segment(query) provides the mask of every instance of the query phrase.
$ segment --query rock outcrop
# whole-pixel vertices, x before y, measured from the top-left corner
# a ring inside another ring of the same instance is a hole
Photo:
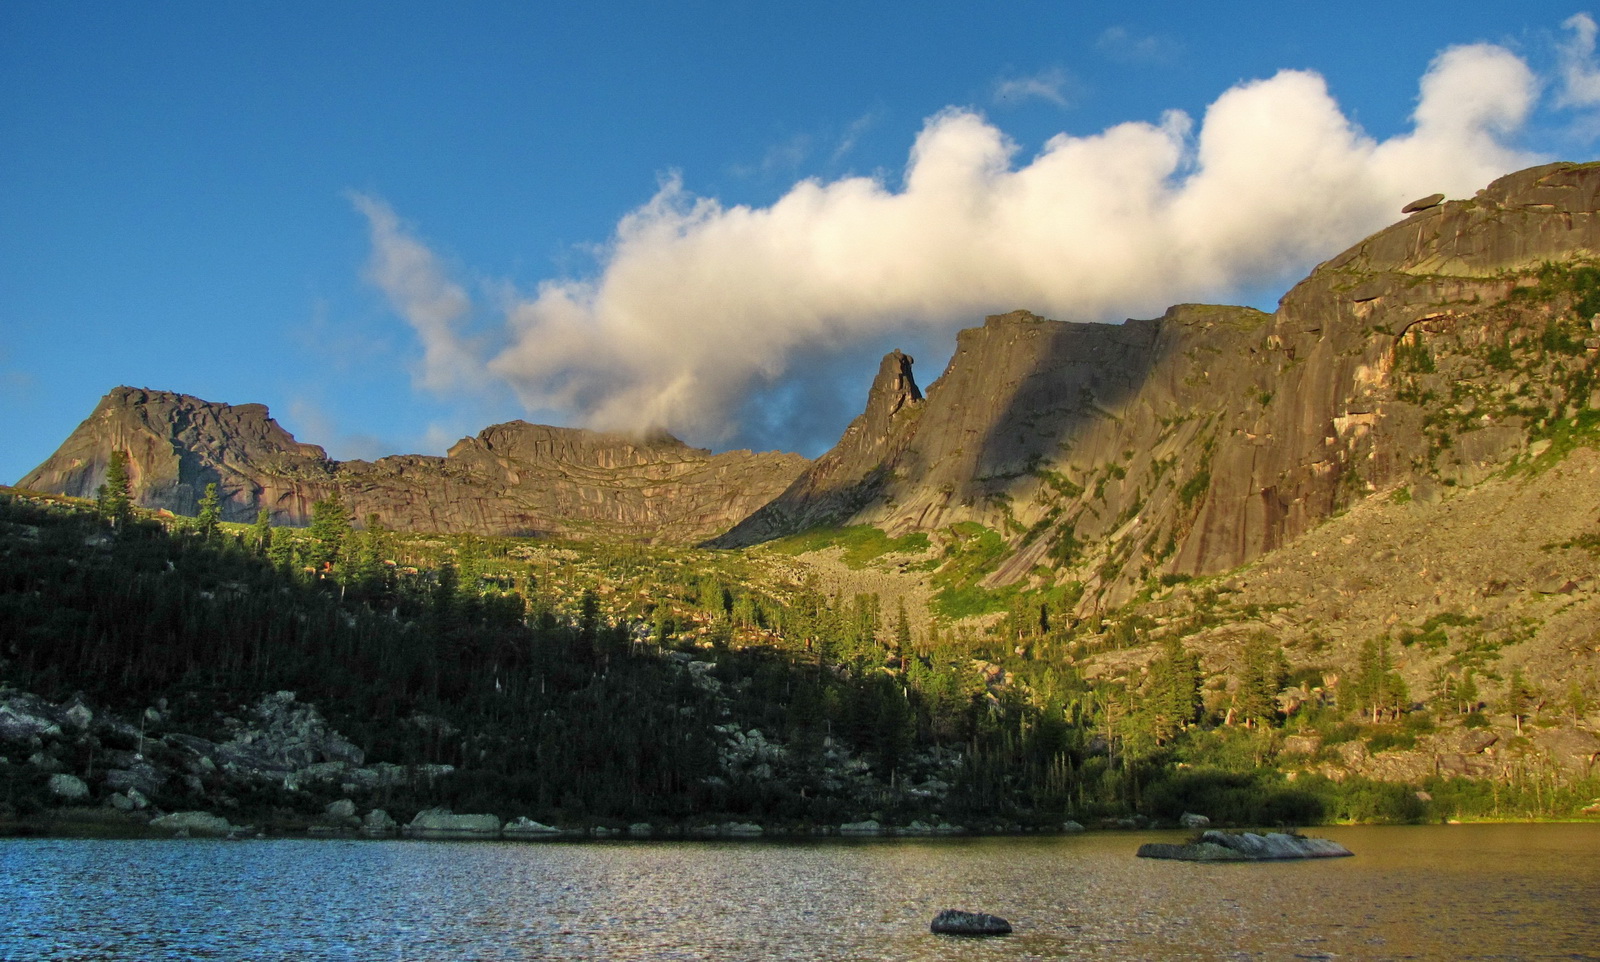
[[[1140,846],[1136,856],[1144,858],[1196,861],[1271,861],[1352,856],[1352,852],[1344,846],[1333,841],[1283,833],[1256,834],[1247,832],[1236,833],[1211,830],[1203,833],[1199,839],[1188,844],[1148,843]]]
[[[107,710],[92,708],[78,695],[56,705],[32,693],[0,688],[0,752],[31,751],[29,767],[50,774],[47,785],[51,797],[70,804],[102,804],[126,813],[149,809],[152,798],[222,799],[231,790],[270,786],[291,791],[327,787],[347,792],[426,788],[455,769],[441,764],[405,766],[382,762],[365,764],[365,753],[327,723],[318,710],[284,691],[263,695],[239,716],[223,720],[230,736],[221,741],[170,728],[163,709],[151,706],[138,726]],[[326,821],[352,829],[360,823],[348,798],[327,807]],[[386,814],[377,811],[378,821],[369,825],[394,827]],[[64,771],[63,758],[71,760],[74,771]]]
[[[1211,574],[1235,568],[1302,535],[1363,496],[1398,484],[1471,484],[1528,449],[1533,432],[1590,407],[1594,339],[1570,276],[1560,273],[1600,255],[1600,166],[1553,164],[1500,178],[1472,199],[1427,206],[1324,263],[1286,295],[1273,315],[1243,307],[1178,305],[1159,318],[1114,325],[1053,322],[1024,311],[990,317],[982,327],[961,332],[949,366],[921,400],[903,399],[894,386],[910,378],[908,357],[887,356],[861,418],[782,494],[716,543],[744,546],[821,525],[871,524],[894,536],[973,523],[1002,533],[1010,553],[989,578],[991,586],[1040,577],[1084,582],[1087,609],[1119,605],[1155,574]]]
[[[720,533],[782,491],[809,462],[795,454],[734,451],[714,455],[663,434],[639,438],[515,421],[492,426],[454,445],[445,457],[399,455],[372,461],[333,461],[320,446],[297,442],[260,404],[228,405],[168,392],[120,387],[109,393],[50,458],[18,482],[20,488],[92,498],[103,480],[113,450],[125,451],[136,504],[194,515],[207,483],[218,484],[225,521],[249,522],[266,508],[276,524],[308,524],[313,503],[332,494],[342,498],[360,522],[375,514],[386,527],[403,530],[582,537],[692,543]]]

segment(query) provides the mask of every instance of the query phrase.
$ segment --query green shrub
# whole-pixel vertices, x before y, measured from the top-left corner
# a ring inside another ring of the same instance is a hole
[[[1204,814],[1218,824],[1241,826],[1294,826],[1320,823],[1325,815],[1324,803],[1318,796],[1287,783],[1277,771],[1232,772],[1215,769],[1177,771],[1147,786],[1144,791],[1144,809],[1151,817],[1174,822],[1185,812]]]

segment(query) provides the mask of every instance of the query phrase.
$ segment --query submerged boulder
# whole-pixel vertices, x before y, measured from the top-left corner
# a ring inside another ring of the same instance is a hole
[[[1246,832],[1236,833],[1208,830],[1194,841],[1186,844],[1148,843],[1139,847],[1137,857],[1194,861],[1259,861],[1341,857],[1352,856],[1352,852],[1338,842],[1284,833],[1270,833],[1263,835]]]
[[[930,925],[931,932],[935,934],[970,936],[994,936],[1011,934],[1012,930],[1010,923],[1003,918],[989,914],[972,912],[962,910],[946,909],[937,914]]]

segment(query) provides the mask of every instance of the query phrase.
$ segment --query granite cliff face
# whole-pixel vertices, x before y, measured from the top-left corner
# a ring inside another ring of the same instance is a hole
[[[1382,490],[1467,485],[1483,479],[1576,416],[1600,406],[1590,314],[1600,310],[1598,275],[1580,266],[1600,253],[1600,166],[1553,164],[1500,178],[1472,199],[1425,206],[1325,263],[1286,295],[1273,315],[1242,307],[1179,305],[1160,318],[1109,325],[1055,322],[1021,311],[989,318],[981,328],[962,331],[949,367],[918,401],[906,357],[890,354],[869,395],[866,413],[782,495],[718,541],[724,545],[750,544],[819,525],[873,524],[893,535],[925,530],[958,539],[963,521],[1002,532],[1010,552],[989,583],[1083,581],[1086,606],[1117,604],[1156,573],[1207,574],[1232,569],[1300,536],[1355,501]]]
[[[264,507],[278,524],[307,524],[313,502],[338,493],[359,520],[375,513],[387,527],[406,530],[607,538],[692,544],[723,531],[785,488],[809,462],[795,454],[736,451],[715,455],[664,435],[642,439],[514,421],[490,427],[452,447],[445,458],[404,454],[372,461],[331,461],[320,446],[299,443],[258,404],[232,406],[167,392],[120,387],[108,394],[54,455],[19,482],[19,487],[91,498],[103,480],[112,450],[126,451],[136,503],[192,515],[207,483],[217,483],[224,500],[224,520],[249,521]]]

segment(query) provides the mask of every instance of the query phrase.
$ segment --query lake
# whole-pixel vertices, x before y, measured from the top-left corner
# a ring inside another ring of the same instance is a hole
[[[1411,827],[1332,827],[1312,832],[1347,844],[1356,857],[1302,862],[1210,865],[1136,859],[1142,841],[1180,841],[1181,833],[1101,833],[1066,837],[788,842],[429,843],[322,840],[0,840],[0,959],[329,959],[333,960],[712,959],[942,960],[1069,959],[1160,960],[1264,959],[1600,959],[1600,825],[1476,825]],[[929,935],[930,918],[947,906],[1000,914],[1016,927],[1010,938],[975,941]]]

